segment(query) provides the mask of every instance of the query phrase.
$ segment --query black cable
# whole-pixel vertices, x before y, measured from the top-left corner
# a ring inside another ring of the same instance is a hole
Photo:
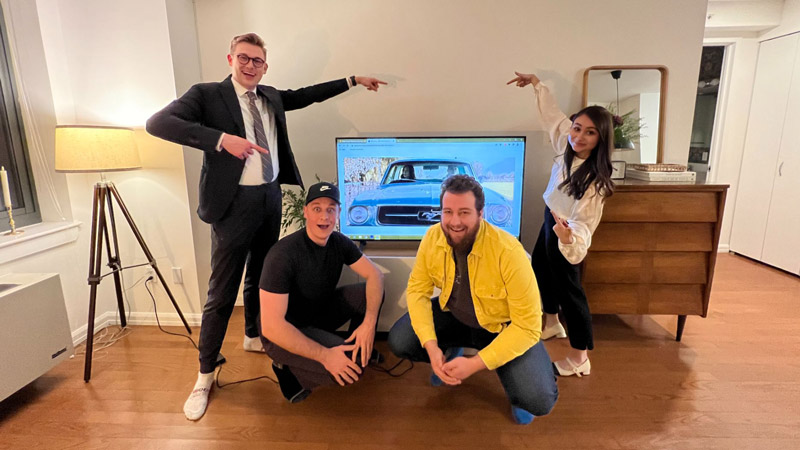
[[[158,316],[157,308],[155,299],[152,292],[148,286],[148,282],[154,279],[152,275],[145,280],[144,285],[153,302],[155,316],[159,329],[163,332],[170,335],[183,337],[189,340],[195,348],[199,351],[199,347],[191,337],[187,335],[176,333],[170,332],[163,329],[160,323]]]
[[[401,377],[409,371],[413,369],[414,365],[413,361],[406,359],[402,359],[390,368],[385,368],[379,365],[375,364],[371,364],[366,367],[376,371],[388,374],[389,376],[397,378]],[[401,365],[404,361],[408,361],[411,365],[409,367],[398,374],[393,373],[394,370]]]
[[[392,377],[400,377],[415,367],[413,361],[402,359],[390,368],[385,368],[375,364],[371,364],[367,366],[373,370],[384,373]],[[149,287],[148,283],[154,279],[152,275],[146,279],[144,284],[153,303],[154,308],[154,312],[159,329],[163,332],[170,335],[183,337],[189,340],[195,348],[199,351],[199,347],[190,336],[182,334],[170,332],[163,329],[160,323],[157,310],[156,302],[153,294]],[[221,364],[215,376],[215,383],[217,388],[222,389],[226,387],[262,379],[266,379],[278,385],[278,381],[267,375],[220,384],[219,379],[223,367]],[[398,374],[392,372],[404,362],[404,361],[408,361],[410,366]]]
[[[278,381],[267,375],[265,375],[253,378],[236,381],[220,384],[219,380],[222,370],[223,366],[221,364],[217,373],[215,377],[215,381],[217,388],[222,389],[226,387],[239,384],[258,380],[263,379],[267,379],[275,384],[279,384]]]

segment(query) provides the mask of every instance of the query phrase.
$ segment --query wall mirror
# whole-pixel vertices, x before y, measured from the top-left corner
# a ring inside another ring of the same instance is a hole
[[[624,125],[615,124],[615,133],[616,149],[612,154],[612,159],[625,161],[629,163],[661,163],[663,152],[665,105],[668,72],[666,66],[654,65],[625,65],[621,66],[591,66],[584,72],[584,86],[583,105],[601,105],[624,119]]]

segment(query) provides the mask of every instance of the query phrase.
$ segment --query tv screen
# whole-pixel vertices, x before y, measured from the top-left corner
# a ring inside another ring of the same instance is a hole
[[[439,196],[443,180],[454,174],[463,174],[475,177],[483,185],[486,201],[483,218],[519,238],[520,233],[525,144],[525,137],[519,136],[491,137],[336,138],[338,184],[343,197],[340,220],[341,232],[354,240],[420,240],[429,226],[440,221],[441,213]]]

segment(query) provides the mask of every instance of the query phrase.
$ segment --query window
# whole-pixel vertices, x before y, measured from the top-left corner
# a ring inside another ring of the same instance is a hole
[[[5,167],[8,172],[14,222],[17,227],[33,224],[41,221],[41,216],[35,194],[35,190],[23,125],[21,112],[17,103],[17,92],[13,75],[11,56],[3,12],[0,7],[0,165]],[[0,198],[0,204],[3,208],[0,212],[0,232],[10,229],[8,221],[8,213]]]

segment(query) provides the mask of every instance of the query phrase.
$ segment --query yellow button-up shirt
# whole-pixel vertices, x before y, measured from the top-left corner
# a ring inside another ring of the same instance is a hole
[[[470,288],[476,316],[481,327],[493,333],[499,333],[492,343],[479,351],[478,355],[489,369],[493,370],[521,355],[538,342],[541,332],[541,304],[538,288],[530,262],[520,242],[508,233],[482,220],[473,248],[467,258]],[[452,290],[455,271],[452,248],[448,245],[440,224],[430,226],[421,242],[409,280],[407,292],[408,308],[413,328],[421,344],[436,339],[431,303],[434,286],[442,290],[439,300],[441,308],[444,312]]]

